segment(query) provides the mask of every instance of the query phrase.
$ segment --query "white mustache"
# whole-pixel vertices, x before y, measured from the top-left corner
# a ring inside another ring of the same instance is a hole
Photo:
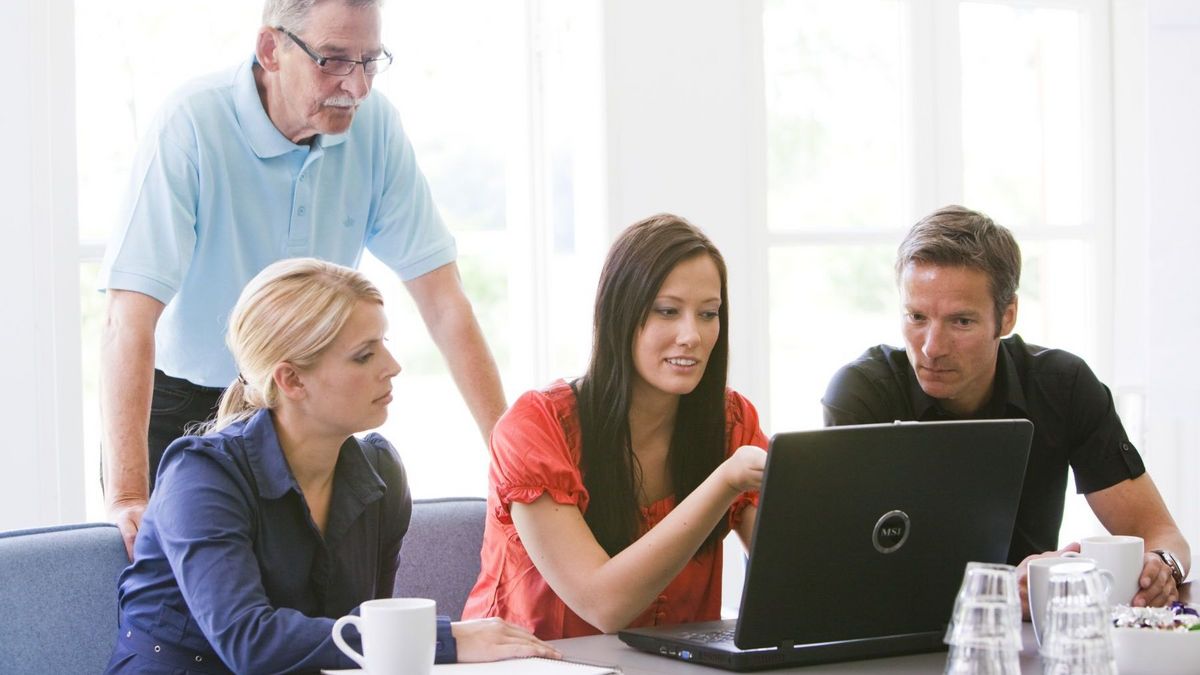
[[[362,100],[346,96],[338,96],[327,99],[323,102],[323,106],[334,107],[339,107],[346,108],[357,107]]]

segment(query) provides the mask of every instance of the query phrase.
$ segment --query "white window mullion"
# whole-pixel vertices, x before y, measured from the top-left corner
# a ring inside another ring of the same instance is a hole
[[[910,69],[908,67],[912,137],[908,155],[911,159],[913,175],[912,220],[949,203],[960,203],[963,197],[962,121],[958,2],[943,0],[909,0]]]
[[[908,4],[907,29],[910,65],[906,70],[909,99],[907,127],[912,131],[906,142],[906,154],[911,164],[911,186],[912,192],[909,217],[914,218],[939,204],[937,155],[930,150],[939,147],[939,107],[937,97],[937,63],[938,51],[935,32],[935,0],[911,0]]]
[[[934,132],[935,189],[933,202],[918,210],[918,217],[948,203],[962,203],[964,193],[963,176],[962,100],[960,30],[958,7],[959,3],[942,0],[932,0],[930,12],[932,23],[932,48],[934,89],[931,99],[936,110],[934,114],[936,125]]]
[[[539,222],[543,216],[537,171],[541,164],[537,115],[540,111],[535,91],[538,63],[533,44],[536,35],[535,16],[539,0],[527,0],[522,4],[525,51],[516,77],[519,83],[518,99],[524,102],[521,111],[525,116],[523,122],[511,125],[514,133],[507,139],[506,192],[506,228],[508,236],[508,247],[504,254],[509,258],[508,274],[509,286],[508,301],[511,319],[505,327],[509,334],[511,372],[521,374],[518,382],[508,382],[510,399],[533,383],[525,379],[540,373],[539,360],[544,348],[544,332],[539,325],[542,274],[538,263],[542,259]]]
[[[746,213],[747,258],[740,278],[730,282],[744,288],[739,298],[742,302],[731,320],[744,336],[741,344],[749,348],[731,357],[731,367],[744,378],[746,394],[758,402],[760,418],[764,429],[773,429],[769,401],[771,364],[770,317],[769,249],[774,240],[769,234],[767,199],[767,153],[764,56],[763,0],[743,0],[742,5],[742,33],[746,73],[741,94],[744,100],[747,128],[757,132],[747,134],[746,152],[747,182],[749,186]]]
[[[551,347],[549,286],[550,280],[549,259],[551,252],[550,193],[549,184],[552,168],[547,140],[545,82],[546,66],[544,61],[547,51],[545,28],[543,21],[543,0],[526,0],[527,64],[528,155],[530,159],[528,170],[528,199],[530,206],[526,255],[530,258],[528,266],[532,284],[527,303],[532,309],[529,340],[532,373],[537,387],[553,377],[550,364]]]
[[[1094,263],[1091,276],[1096,288],[1096,362],[1093,367],[1105,381],[1110,381],[1114,370],[1115,319],[1114,300],[1116,289],[1115,275],[1101,272],[1114,269],[1114,214],[1115,210],[1113,56],[1110,2],[1085,4],[1081,9],[1086,19],[1083,85],[1085,139],[1091,141],[1084,144],[1084,222],[1089,224],[1094,243]]]

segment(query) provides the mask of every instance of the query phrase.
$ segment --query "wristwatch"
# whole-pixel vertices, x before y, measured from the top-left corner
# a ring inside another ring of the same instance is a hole
[[[1177,557],[1169,551],[1161,549],[1154,549],[1149,552],[1156,554],[1170,570],[1176,586],[1178,589],[1182,586],[1184,579],[1184,571],[1181,563]]]

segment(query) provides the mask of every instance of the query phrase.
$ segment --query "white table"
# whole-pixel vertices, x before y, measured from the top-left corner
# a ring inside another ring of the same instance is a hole
[[[567,657],[599,664],[620,666],[625,675],[699,675],[731,672],[642,652],[627,646],[613,634],[558,640],[550,642]],[[947,651],[940,651],[913,655],[760,671],[766,673],[800,673],[804,674],[827,673],[886,673],[900,675],[926,675],[943,672]],[[1022,673],[1028,675],[1040,674],[1042,670],[1038,647],[1031,624],[1027,622],[1023,624],[1023,648],[1020,659]],[[1194,582],[1184,583],[1181,592],[1181,600],[1190,603],[1197,602]]]
[[[728,671],[676,660],[639,651],[625,645],[614,634],[557,640],[550,642],[566,657],[599,664],[619,666],[625,675],[694,675],[724,673]],[[897,675],[928,675],[942,672],[948,652],[940,651],[914,655],[760,671],[766,673],[887,673]],[[1041,673],[1041,663],[1032,627],[1026,622],[1023,626],[1024,649],[1021,654],[1021,673],[1031,674]]]

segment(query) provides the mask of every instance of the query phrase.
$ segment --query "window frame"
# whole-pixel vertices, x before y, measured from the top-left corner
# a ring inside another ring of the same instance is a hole
[[[910,223],[945,204],[962,204],[964,199],[960,37],[958,11],[961,4],[977,2],[1023,8],[1052,7],[1078,10],[1084,19],[1083,71],[1091,76],[1083,80],[1085,148],[1092,150],[1085,162],[1084,189],[1085,223],[1078,226],[1035,225],[1018,228],[1016,234],[1021,242],[1074,240],[1091,245],[1094,270],[1110,269],[1113,261],[1114,204],[1113,163],[1114,140],[1111,58],[1110,1],[1066,0],[907,0],[910,55],[910,80],[907,116],[912,130],[911,147],[929,149],[924,152],[909,152],[912,184]],[[751,219],[754,257],[755,283],[769,290],[767,268],[771,250],[781,247],[837,245],[898,245],[903,229],[820,229],[773,231],[767,219],[765,169],[762,204],[757,209],[763,216]],[[1113,372],[1113,331],[1114,311],[1112,277],[1098,274],[1095,307],[1096,356],[1088,361],[1103,381]],[[771,354],[768,312],[764,308],[754,314],[755,352]],[[768,363],[756,366],[754,375],[759,391],[770,391],[770,374],[784,372]],[[756,44],[760,55],[765,48],[760,18],[758,26],[745,26],[747,44]],[[756,151],[765,167],[767,150],[765,141]],[[759,411],[768,425],[770,410]],[[765,87],[762,120],[766,120]]]

